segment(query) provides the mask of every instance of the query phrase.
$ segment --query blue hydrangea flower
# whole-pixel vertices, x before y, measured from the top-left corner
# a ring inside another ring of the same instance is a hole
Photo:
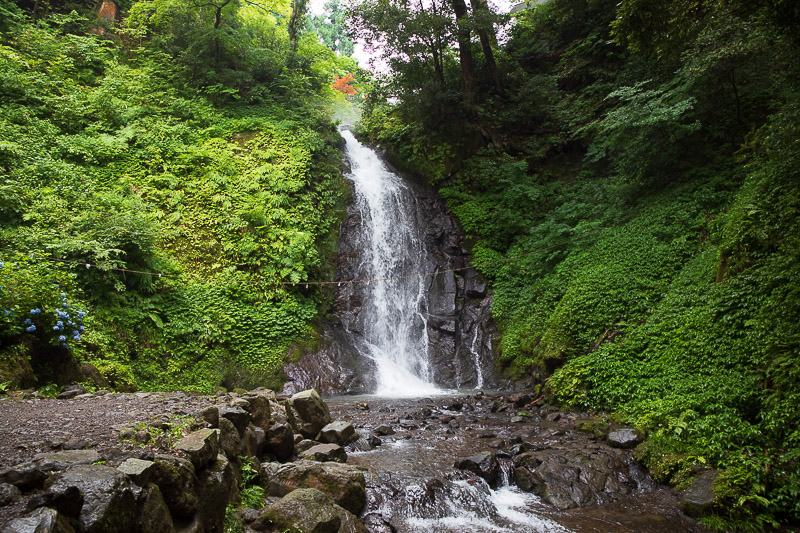
[[[36,326],[32,324],[33,325],[28,326],[26,329],[27,332],[32,332],[36,331]]]
[[[28,326],[32,324],[32,322],[30,318],[29,318],[25,320],[23,324],[26,326]]]
[[[85,316],[87,314],[83,311],[79,311],[78,313],[78,317],[82,317],[81,318]]]
[[[72,338],[76,341],[81,341],[81,337],[80,335],[76,335]]]
[[[34,314],[39,314],[41,313],[41,309],[37,308],[30,310],[30,314],[36,315]]]
[[[81,325],[79,328],[79,331],[82,332],[85,330],[85,327]]]
[[[60,335],[59,337],[59,341],[66,341],[66,337],[64,335]]]

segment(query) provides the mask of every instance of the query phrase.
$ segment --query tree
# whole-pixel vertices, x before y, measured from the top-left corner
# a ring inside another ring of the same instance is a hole
[[[355,80],[351,72],[346,75],[347,76],[341,77],[334,75],[334,82],[330,85],[333,89],[347,96],[353,96],[358,92],[358,88],[350,85]]]
[[[325,14],[309,17],[307,24],[309,30],[315,32],[320,38],[324,44],[339,54],[345,56],[352,57],[354,50],[354,43],[348,36],[345,30],[344,11],[341,6],[339,0],[330,0],[324,4]]]

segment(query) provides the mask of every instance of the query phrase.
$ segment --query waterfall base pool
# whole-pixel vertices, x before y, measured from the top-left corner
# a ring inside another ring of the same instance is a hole
[[[371,395],[334,397],[327,399],[333,418],[351,421],[363,438],[348,447],[348,462],[368,468],[367,507],[362,515],[372,531],[396,531],[400,533],[481,533],[485,532],[556,533],[566,532],[649,533],[701,532],[703,528],[681,512],[678,499],[669,489],[656,484],[643,472],[628,494],[598,489],[594,503],[570,508],[558,507],[534,492],[521,490],[514,482],[514,463],[530,455],[579,454],[591,450],[595,453],[631,454],[608,448],[604,443],[574,428],[581,413],[551,413],[549,421],[534,415],[523,422],[511,423],[516,411],[501,401],[501,395],[444,391],[444,394],[419,398],[390,398]],[[502,468],[494,488],[472,473],[454,468],[455,461],[485,450],[495,451]],[[365,441],[370,435],[381,440],[380,446],[371,446]],[[629,470],[612,473],[621,479],[631,477]],[[583,490],[577,477],[574,491]],[[522,455],[519,450],[532,450]]]

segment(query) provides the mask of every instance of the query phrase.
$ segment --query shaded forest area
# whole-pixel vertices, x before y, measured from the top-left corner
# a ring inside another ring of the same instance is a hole
[[[699,471],[717,467],[717,508],[704,522],[716,530],[760,530],[800,521],[800,238],[800,109],[797,59],[800,6],[783,0],[748,1],[552,0],[507,18],[494,16],[481,3],[456,0],[409,3],[366,0],[348,15],[359,36],[382,44],[389,73],[379,78],[366,107],[360,135],[388,147],[396,164],[435,185],[470,238],[475,264],[494,286],[494,313],[501,330],[498,365],[568,407],[602,409],[648,433],[637,454],[658,481],[684,488]]]

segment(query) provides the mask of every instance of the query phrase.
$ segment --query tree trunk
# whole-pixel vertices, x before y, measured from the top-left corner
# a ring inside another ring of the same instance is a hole
[[[297,39],[300,22],[305,14],[306,8],[306,0],[292,0],[292,10],[288,26],[288,31],[291,49],[292,51],[296,51],[297,47]]]
[[[477,20],[477,30],[480,40],[486,63],[489,69],[495,83],[495,87],[499,95],[504,96],[504,89],[495,60],[492,48],[492,43],[496,40],[490,17],[490,12],[486,0],[470,0],[474,15]]]
[[[458,27],[457,33],[457,37],[459,45],[459,57],[461,66],[463,83],[464,102],[471,114],[474,112],[474,84],[475,70],[471,47],[470,30],[469,30],[467,17],[468,13],[464,0],[450,0],[455,14]]]

